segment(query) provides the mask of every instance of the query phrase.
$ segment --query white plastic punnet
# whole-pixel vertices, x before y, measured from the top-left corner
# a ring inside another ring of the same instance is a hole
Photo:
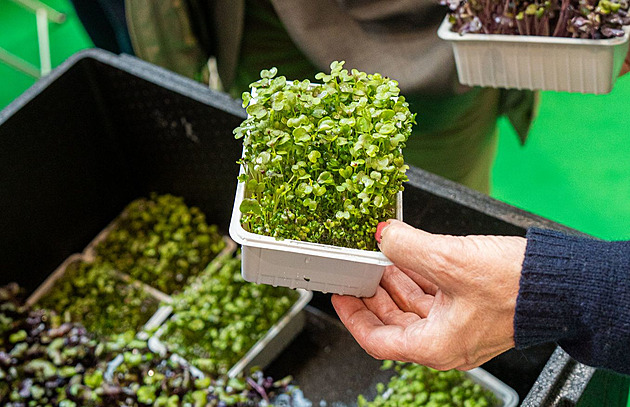
[[[242,275],[245,280],[261,284],[265,284],[362,297],[373,296],[386,266],[393,264],[382,252],[353,249],[329,245],[298,241],[290,239],[278,240],[274,237],[259,235],[245,231],[241,225],[240,205],[244,197],[244,183],[238,183],[229,232],[233,240],[242,245]],[[397,194],[397,218],[402,221],[402,192]]]
[[[518,393],[513,389],[482,368],[475,368],[465,372],[468,377],[469,378],[483,387],[491,391],[499,401],[499,406],[504,407],[515,407],[518,405],[519,399]]]
[[[562,91],[578,93],[604,94],[610,92],[619,73],[628,50],[630,29],[626,26],[624,37],[597,40],[591,39],[563,38],[552,37],[471,33],[462,35],[452,31],[447,15],[438,30],[438,37],[452,43],[459,80],[463,85],[503,88]]]

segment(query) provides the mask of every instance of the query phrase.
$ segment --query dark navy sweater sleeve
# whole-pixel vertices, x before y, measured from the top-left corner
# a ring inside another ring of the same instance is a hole
[[[532,228],[527,232],[527,246],[522,272],[514,322],[516,349],[523,348],[545,342],[557,342],[570,356],[587,365],[609,369],[630,375],[630,242],[608,242],[564,235],[558,232]]]

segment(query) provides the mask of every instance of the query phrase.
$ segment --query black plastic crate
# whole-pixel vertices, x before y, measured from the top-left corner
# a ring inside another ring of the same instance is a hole
[[[231,134],[246,115],[239,102],[221,93],[211,91],[200,84],[129,56],[118,56],[99,50],[87,50],[74,55],[49,75],[41,80],[0,113],[0,284],[15,280],[32,291],[71,253],[78,252],[132,200],[153,191],[183,196],[188,204],[199,206],[206,213],[209,223],[215,223],[227,232],[234,197],[241,145]],[[329,296],[317,292],[310,304],[317,309],[309,314],[307,328],[269,369],[278,375],[293,374],[316,405],[321,399],[351,403],[359,393],[369,394],[378,375],[379,362],[367,356],[335,321]],[[541,226],[575,234],[579,232],[518,209],[416,168],[411,168],[404,196],[404,218],[408,223],[432,232],[460,235],[477,234],[524,235],[528,226]],[[623,378],[579,364],[552,343],[522,351],[509,351],[482,366],[518,392],[524,405],[574,406],[582,396],[623,382]],[[346,343],[342,353],[332,351],[338,343]]]

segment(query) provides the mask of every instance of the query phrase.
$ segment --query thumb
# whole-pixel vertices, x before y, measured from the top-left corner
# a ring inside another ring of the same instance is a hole
[[[415,272],[419,274],[438,286],[442,286],[449,281],[450,260],[455,256],[450,255],[458,251],[459,239],[449,236],[432,234],[415,228],[397,220],[389,220],[386,225],[377,236],[377,241],[380,236],[380,247],[383,254],[394,263],[397,267]]]

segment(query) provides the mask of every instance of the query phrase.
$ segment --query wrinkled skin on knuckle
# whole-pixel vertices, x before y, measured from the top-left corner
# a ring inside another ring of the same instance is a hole
[[[427,351],[421,356],[424,360],[423,365],[430,367],[437,370],[444,371],[456,368],[462,364],[462,362],[458,356],[456,351],[451,351],[445,350],[450,348],[450,346],[446,346],[443,350],[434,349],[431,351]]]
[[[389,346],[386,347],[382,339],[371,335],[367,335],[363,341],[359,343],[364,350],[372,357],[378,360],[385,360],[389,359],[398,360],[403,360],[402,355],[398,352],[395,351]]]
[[[401,246],[401,242],[407,241],[409,234],[409,229],[402,225],[395,224],[388,227],[383,231],[381,247],[384,252],[389,252],[396,251],[402,253],[407,258],[412,255],[413,255],[412,246],[407,244]]]
[[[371,349],[368,349],[364,348],[364,349],[368,355],[375,359],[380,360],[385,360],[389,358],[382,356],[381,355],[381,354],[375,350]]]
[[[425,255],[432,269],[436,275],[440,275],[442,280],[448,285],[455,284],[459,285],[461,281],[466,275],[464,272],[470,263],[469,252],[466,247],[465,242],[461,237],[445,236],[436,240],[436,244],[428,250]]]
[[[423,335],[418,343],[418,329],[408,329],[406,341],[410,350],[411,357],[411,361],[439,370],[448,370],[459,365],[460,363],[457,349],[458,345],[452,341],[453,336],[446,334],[442,334],[437,330],[428,328],[428,330],[437,334]]]

